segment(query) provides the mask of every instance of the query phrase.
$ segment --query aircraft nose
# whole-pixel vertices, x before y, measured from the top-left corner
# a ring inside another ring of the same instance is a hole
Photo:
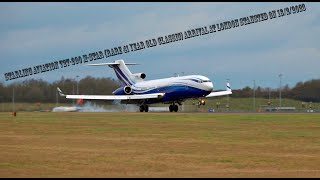
[[[208,91],[212,91],[213,89],[213,83],[211,82],[206,82],[205,85],[205,89]]]

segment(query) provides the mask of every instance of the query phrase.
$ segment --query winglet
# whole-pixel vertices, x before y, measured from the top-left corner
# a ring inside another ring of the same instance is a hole
[[[230,91],[231,92],[232,91],[230,85],[229,81],[228,83],[227,81],[226,87],[226,91]]]
[[[65,96],[67,95],[63,94],[59,87],[57,87],[57,90],[60,96]]]

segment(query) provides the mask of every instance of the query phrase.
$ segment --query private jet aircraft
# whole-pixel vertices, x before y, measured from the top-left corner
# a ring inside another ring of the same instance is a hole
[[[87,64],[91,66],[108,66],[114,70],[122,85],[121,87],[117,89],[112,93],[114,95],[64,95],[61,90],[57,87],[60,96],[64,96],[68,99],[98,100],[120,100],[122,104],[136,104],[140,106],[140,112],[148,112],[149,109],[148,104],[159,103],[169,104],[169,112],[178,111],[178,105],[182,105],[182,102],[190,98],[199,99],[199,105],[205,105],[205,100],[202,98],[221,96],[232,94],[230,85],[227,81],[226,90],[224,91],[213,91],[213,84],[208,77],[200,75],[191,75],[151,80],[145,80],[147,74],[143,73],[138,73],[132,74],[126,65],[138,65],[135,63],[126,63],[121,59],[111,63]]]

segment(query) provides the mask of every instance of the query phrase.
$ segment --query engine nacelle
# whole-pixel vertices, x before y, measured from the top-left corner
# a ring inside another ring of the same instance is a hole
[[[146,78],[146,74],[144,73],[135,73],[137,74],[133,74],[136,78],[145,79]]]
[[[123,89],[123,91],[127,94],[131,94],[132,92],[132,88],[128,86],[125,86]]]

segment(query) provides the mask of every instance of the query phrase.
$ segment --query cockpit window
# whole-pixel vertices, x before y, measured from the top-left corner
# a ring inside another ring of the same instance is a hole
[[[189,79],[198,83],[208,82],[212,82],[210,80],[206,80],[196,79]]]
[[[202,80],[202,82],[212,82],[209,80]]]

